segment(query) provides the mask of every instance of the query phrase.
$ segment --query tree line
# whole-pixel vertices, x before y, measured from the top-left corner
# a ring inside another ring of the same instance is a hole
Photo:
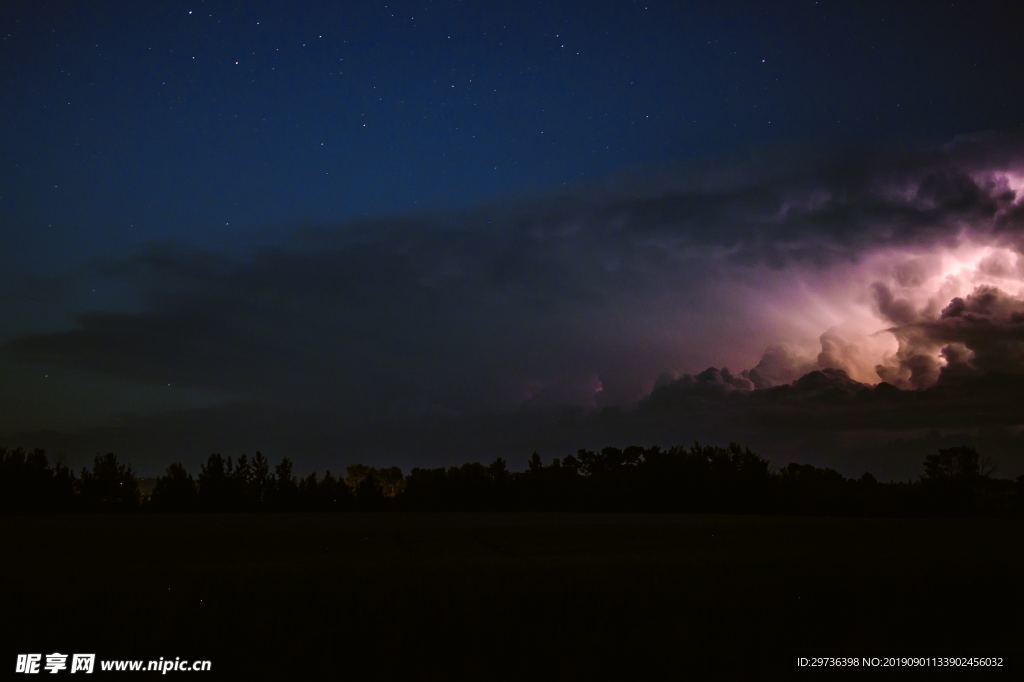
[[[544,461],[534,452],[523,471],[511,471],[501,457],[488,464],[474,462],[445,468],[414,468],[406,475],[397,467],[348,466],[340,476],[328,471],[297,477],[287,456],[273,466],[262,453],[234,458],[212,453],[194,476],[182,463],[172,463],[158,479],[141,479],[112,453],[98,456],[77,474],[59,462],[51,463],[43,450],[0,449],[0,511],[12,512],[98,511],[210,512],[487,511],[606,511],[807,514],[830,515],[925,515],[1024,514],[1024,475],[1014,480],[994,478],[983,457],[969,447],[944,448],[926,457],[919,480],[889,483],[877,481],[870,473],[853,479],[834,470],[796,463],[774,469],[767,460],[738,445],[719,447],[696,444],[688,447],[611,447]]]

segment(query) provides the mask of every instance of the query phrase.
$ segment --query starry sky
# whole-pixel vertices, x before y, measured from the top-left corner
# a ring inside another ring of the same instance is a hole
[[[986,354],[991,333],[945,328],[949,303],[1012,326],[1022,280],[1017,237],[1024,100],[1016,84],[1024,57],[1019,8],[1008,2],[622,2],[5,2],[0,9],[0,241],[6,269],[0,289],[0,445],[44,446],[75,464],[99,450],[115,450],[148,474],[175,458],[194,463],[211,451],[288,453],[301,468],[363,461],[411,466],[504,455],[516,462],[535,448],[555,457],[600,442],[744,438],[774,460],[808,459],[855,471],[868,466],[904,472],[868,435],[911,449],[971,437],[998,456],[1021,444],[1016,417],[985,424],[910,415],[883,424],[838,405],[830,433],[858,446],[839,453],[825,435],[768,429],[764,405],[794,400],[786,414],[804,414],[799,381],[840,381],[839,394],[885,389],[876,417],[914,390],[938,401],[929,414],[945,414],[947,384],[970,373],[1017,375],[991,358],[1024,358],[1015,326]],[[985,399],[998,408],[1015,389],[1002,385]]]

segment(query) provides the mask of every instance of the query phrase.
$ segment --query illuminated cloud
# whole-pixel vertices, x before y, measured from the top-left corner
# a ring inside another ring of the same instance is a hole
[[[23,334],[6,345],[7,356],[23,363],[90,371],[149,386],[180,385],[223,396],[221,406],[332,431],[317,448],[367,447],[372,433],[394,437],[386,452],[430,459],[442,452],[491,450],[487,432],[507,445],[573,447],[574,440],[676,437],[686,440],[697,433],[742,439],[771,453],[799,450],[799,425],[826,408],[835,433],[892,432],[898,425],[863,407],[903,413],[903,430],[967,424],[948,419],[949,383],[1021,371],[1024,273],[1024,147],[1018,137],[989,135],[958,140],[943,148],[894,158],[808,158],[628,179],[540,200],[494,203],[467,213],[360,222],[299,232],[289,248],[259,251],[244,259],[156,246],[132,259],[105,264],[97,275],[133,292],[140,304],[131,312],[87,311],[70,330]],[[886,390],[927,392],[932,418],[906,413],[913,406]],[[430,419],[461,431],[458,445],[422,421]],[[508,436],[509,424],[536,435],[536,440]],[[999,427],[1016,428],[1018,421],[997,410]],[[558,421],[566,408],[588,416]]]

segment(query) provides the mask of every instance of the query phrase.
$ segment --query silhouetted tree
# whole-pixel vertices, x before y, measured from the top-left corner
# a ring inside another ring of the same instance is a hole
[[[107,511],[122,511],[136,508],[139,503],[139,491],[137,481],[129,465],[120,463],[112,452],[105,455],[97,456],[91,469],[83,469],[80,480],[80,493],[84,506],[89,509]]]
[[[37,449],[27,453],[21,449],[12,450],[0,449],[0,511],[58,511],[70,509],[74,501],[74,477],[68,468],[59,463],[51,467],[44,451]]]
[[[974,449],[964,446],[945,449],[939,449],[938,452],[927,456],[924,463],[925,479],[931,482],[954,482],[973,481],[982,476],[981,459],[979,455]]]
[[[298,505],[299,500],[298,496],[299,490],[293,474],[293,465],[289,457],[285,457],[274,467],[274,474],[271,484],[271,493],[268,500],[269,508],[279,511],[290,511],[295,509]]]
[[[352,494],[344,480],[333,476],[329,469],[325,474],[318,487],[318,491],[322,506],[325,510],[334,511],[347,511],[351,509],[352,505]]]
[[[446,511],[451,509],[451,502],[448,481],[448,472],[442,468],[413,468],[406,478],[406,484],[402,499],[403,507],[410,510],[419,511]]]
[[[252,501],[255,507],[262,508],[265,506],[267,497],[270,493],[272,486],[272,479],[269,462],[262,452],[257,451],[253,459],[252,465],[251,494]]]
[[[375,469],[361,464],[353,464],[346,468],[345,482],[353,492],[355,508],[360,511],[372,511],[381,509],[384,505],[384,493]]]
[[[984,481],[988,477],[989,469],[976,450],[966,446],[941,449],[926,457],[924,463],[924,481],[928,498],[933,511],[953,513],[975,512]]]
[[[220,511],[229,509],[230,497],[230,487],[229,476],[231,467],[230,460],[226,460],[220,453],[212,453],[201,467],[197,482],[198,486],[198,499],[200,508],[211,511]]]
[[[163,511],[194,511],[198,505],[198,493],[196,484],[192,477],[181,463],[175,463],[170,465],[164,474],[157,479],[150,500],[150,505],[154,510]]]
[[[507,467],[505,460],[499,457],[487,467],[487,473],[491,483],[490,501],[492,509],[497,510],[506,510],[510,507],[511,501],[511,495],[512,477]]]
[[[858,512],[854,483],[835,470],[807,465],[792,463],[780,470],[778,507],[782,512],[802,514],[846,514]]]
[[[347,511],[351,506],[351,497],[350,492],[343,482],[334,477],[328,469],[322,477],[318,477],[315,473],[308,475],[299,485],[299,505],[304,509],[314,511]]]
[[[399,467],[375,468],[374,471],[375,476],[380,486],[383,496],[389,498],[394,498],[400,495],[404,488],[405,479],[403,473]]]
[[[697,444],[687,447],[607,447],[598,451],[584,450],[546,464],[537,452],[532,453],[523,472],[510,472],[501,457],[488,465],[473,462],[445,468],[415,468],[406,477],[398,467],[377,468],[359,464],[349,465],[343,480],[332,475],[311,473],[297,482],[290,459],[284,458],[271,470],[265,457],[259,451],[251,459],[243,453],[237,460],[214,453],[208,457],[195,480],[180,463],[173,464],[157,479],[147,507],[164,511],[272,511],[315,510],[328,511],[397,509],[444,511],[549,510],[793,513],[808,514],[904,514],[1024,513],[1024,475],[1015,482],[991,478],[987,461],[970,447],[944,448],[924,459],[924,474],[918,482],[881,483],[868,473],[854,480],[834,470],[793,463],[773,472],[767,461],[742,446],[715,447]],[[139,507],[139,487],[132,470],[111,454],[99,456],[77,481],[68,468],[60,464],[51,465],[42,451],[0,450],[0,509],[7,511],[45,511],[78,508],[124,512]]]
[[[259,502],[253,492],[254,471],[247,455],[243,453],[235,462],[234,466],[228,473],[229,477],[228,486],[228,504],[232,509],[247,510],[259,509]]]

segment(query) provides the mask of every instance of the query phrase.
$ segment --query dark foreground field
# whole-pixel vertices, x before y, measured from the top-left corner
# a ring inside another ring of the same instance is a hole
[[[238,515],[3,517],[3,664],[13,671],[16,652],[96,652],[100,658],[210,658],[214,669],[202,679],[588,679],[699,679],[716,673],[742,680],[774,669],[796,674],[796,656],[1003,656],[1009,669],[982,671],[988,677],[1019,673],[1024,647],[1024,553],[1019,522],[1000,520],[905,520],[619,515],[378,515]]]

